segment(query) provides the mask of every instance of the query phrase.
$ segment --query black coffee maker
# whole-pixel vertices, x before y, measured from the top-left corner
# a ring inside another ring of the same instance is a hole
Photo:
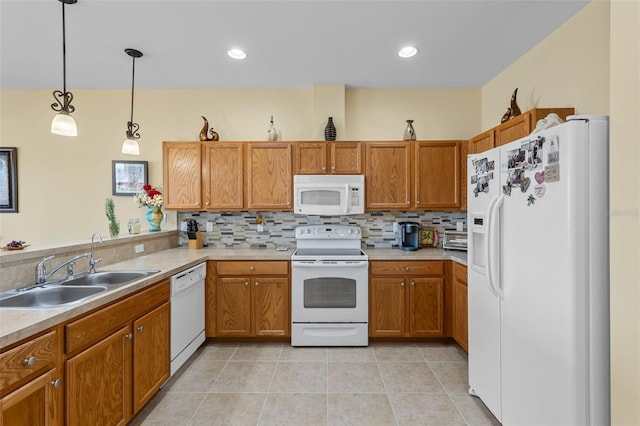
[[[421,228],[419,223],[411,222],[398,222],[399,242],[399,247],[403,250],[408,251],[412,251],[420,249],[420,230]]]

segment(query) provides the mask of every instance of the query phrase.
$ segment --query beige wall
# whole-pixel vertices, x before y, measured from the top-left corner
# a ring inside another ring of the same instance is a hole
[[[94,231],[109,235],[104,210],[104,199],[111,196],[111,160],[143,160],[149,162],[149,180],[152,185],[162,185],[162,166],[161,143],[165,140],[197,140],[205,116],[220,135],[221,140],[265,140],[271,113],[282,140],[322,140],[327,116],[336,109],[338,140],[402,139],[406,118],[414,118],[419,138],[464,139],[479,131],[480,89],[351,90],[339,85],[321,85],[308,89],[282,90],[136,90],[134,120],[141,125],[140,157],[122,155],[120,150],[130,112],[130,90],[73,90],[79,136],[73,139],[49,133],[50,121],[54,114],[49,107],[53,99],[49,90],[0,91],[0,146],[18,146],[19,214],[0,214],[0,244],[18,238],[33,244],[88,240]],[[123,225],[131,218],[144,218],[145,211],[136,207],[130,197],[114,197],[117,215]],[[169,211],[167,222],[162,229],[175,229],[176,214]]]
[[[497,125],[507,107],[513,88],[519,87],[518,103],[523,111],[534,107],[573,106],[578,114],[609,114],[611,121],[610,143],[611,185],[610,253],[611,279],[611,353],[612,425],[640,425],[640,313],[640,186],[640,176],[637,172],[640,156],[640,3],[634,0],[596,1],[592,2],[566,23],[482,88],[482,129]]]
[[[596,0],[585,7],[558,29],[507,68],[482,88],[481,112],[482,128],[487,129],[499,124],[502,116],[508,107],[512,92],[517,86],[518,90],[517,102],[523,112],[536,107],[574,107],[577,114],[608,114],[609,110],[609,2]]]
[[[611,150],[610,156],[611,172],[611,252],[611,301],[612,423],[616,425],[640,425],[640,216],[640,175],[637,171],[640,163],[640,2],[626,0],[622,1],[614,0],[611,4]]]

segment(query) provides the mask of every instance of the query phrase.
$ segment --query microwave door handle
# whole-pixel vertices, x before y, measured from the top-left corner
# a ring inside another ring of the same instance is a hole
[[[341,209],[340,208],[341,214],[345,215],[349,213],[349,201],[350,203],[349,194],[350,184],[345,184],[344,198]]]

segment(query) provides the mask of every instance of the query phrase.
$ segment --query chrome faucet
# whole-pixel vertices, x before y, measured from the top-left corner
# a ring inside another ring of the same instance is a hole
[[[89,273],[95,273],[96,271],[95,267],[99,262],[103,260],[103,258],[101,258],[95,259],[94,254],[94,239],[96,236],[99,238],[99,242],[102,243],[103,241],[101,235],[97,232],[92,235],[91,240],[91,249],[89,261]]]
[[[50,256],[43,259],[36,265],[36,284],[42,284],[46,283],[49,277],[61,269],[66,266],[67,270],[67,275],[66,279],[72,279],[74,275],[73,264],[78,260],[86,257],[91,258],[91,253],[84,253],[66,261],[56,267],[51,271],[47,273],[45,266],[45,262],[55,257],[54,256]]]

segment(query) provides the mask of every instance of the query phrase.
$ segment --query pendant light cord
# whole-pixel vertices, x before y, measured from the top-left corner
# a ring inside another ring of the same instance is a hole
[[[135,55],[133,58],[133,63],[132,82],[131,102],[131,115],[130,122],[133,123],[133,119],[134,99],[134,92],[135,72]]]
[[[65,4],[63,1],[62,6],[62,15],[63,37],[63,93],[66,94],[66,45],[65,12]]]

